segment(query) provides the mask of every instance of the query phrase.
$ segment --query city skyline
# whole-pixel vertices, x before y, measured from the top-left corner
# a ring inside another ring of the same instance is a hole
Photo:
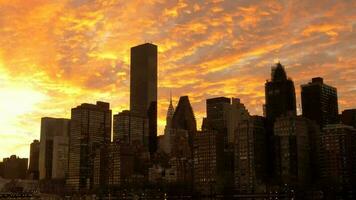
[[[151,41],[158,46],[158,134],[163,134],[166,113],[169,103],[169,91],[172,90],[175,107],[180,96],[188,95],[192,104],[199,129],[205,112],[205,100],[212,97],[223,96],[240,98],[250,113],[262,115],[262,105],[264,101],[264,84],[270,73],[270,68],[279,59],[295,83],[298,109],[300,102],[300,85],[308,83],[313,77],[320,76],[324,78],[325,82],[338,88],[340,112],[347,108],[352,108],[356,106],[352,100],[356,97],[354,76],[356,72],[352,68],[356,63],[352,43],[355,39],[355,26],[351,9],[355,3],[339,2],[327,6],[317,2],[313,7],[307,7],[307,3],[296,2],[292,5],[285,4],[245,3],[224,2],[200,4],[181,1],[177,5],[155,2],[143,9],[139,16],[147,20],[134,20],[132,25],[116,22],[125,19],[129,21],[133,15],[135,3],[106,4],[102,2],[86,3],[81,1],[49,3],[39,1],[38,3],[15,3],[11,6],[5,2],[0,3],[0,9],[4,14],[3,27],[0,31],[3,36],[0,40],[0,91],[5,96],[0,101],[1,110],[0,123],[1,148],[0,159],[15,154],[21,157],[29,157],[29,144],[40,137],[40,119],[45,116],[70,118],[70,108],[84,102],[93,103],[97,100],[110,102],[114,114],[129,108],[129,76],[130,48],[146,41]],[[148,13],[151,11],[168,20],[154,21],[155,17]],[[115,16],[117,8],[127,9],[127,13]],[[282,17],[278,23],[272,21],[278,17]],[[61,16],[62,9],[69,9]],[[299,23],[298,16],[302,16],[303,20]],[[130,30],[139,25],[139,30]],[[34,34],[34,39],[28,36]],[[165,26],[167,30],[161,31]],[[121,33],[126,31],[134,33]]]

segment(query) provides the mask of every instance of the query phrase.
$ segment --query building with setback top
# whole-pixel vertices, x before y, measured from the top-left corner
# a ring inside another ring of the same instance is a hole
[[[267,81],[265,85],[265,111],[267,120],[269,121],[271,125],[274,123],[275,119],[283,114],[292,113],[296,114],[296,100],[295,89],[293,81],[287,77],[287,75],[284,66],[278,63],[273,67],[272,66],[271,80]]]

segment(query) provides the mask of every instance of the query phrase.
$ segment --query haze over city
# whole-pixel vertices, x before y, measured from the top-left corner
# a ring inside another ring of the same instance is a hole
[[[322,76],[327,84],[337,87],[339,100],[339,110],[356,107],[356,50],[356,26],[355,1],[247,1],[162,1],[158,0],[144,1],[66,1],[0,1],[0,139],[0,158],[7,157],[13,154],[23,157],[29,157],[29,145],[33,139],[40,139],[40,119],[45,116],[70,118],[70,109],[84,102],[94,103],[98,100],[109,102],[114,114],[129,108],[130,64],[130,47],[147,42],[155,43],[158,47],[158,134],[163,134],[166,114],[169,103],[169,94],[172,90],[174,105],[178,100],[179,96],[188,95],[200,128],[202,118],[205,114],[205,100],[212,97],[223,96],[240,98],[251,114],[261,114],[265,96],[264,91],[265,80],[269,79],[272,65],[279,61],[285,66],[288,74],[294,81],[297,97],[297,105],[300,104],[300,85],[309,82],[314,76]]]

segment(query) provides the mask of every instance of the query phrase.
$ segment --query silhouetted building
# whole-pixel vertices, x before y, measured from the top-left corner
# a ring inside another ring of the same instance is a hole
[[[224,138],[224,143],[226,143],[227,145],[228,135],[227,130],[230,106],[231,101],[230,98],[222,97],[218,97],[216,98],[207,99],[206,102],[206,109],[207,115],[206,120],[207,120],[205,124],[208,127],[202,127],[203,131],[204,129],[211,130],[215,130],[221,134]]]
[[[148,43],[137,46],[131,48],[131,57],[130,80],[130,111],[139,115],[148,118],[149,140],[149,149],[151,153],[155,152],[157,147],[157,80],[157,46],[153,44]]]
[[[356,109],[346,109],[348,110],[344,110],[341,115],[341,122],[346,125],[353,126],[355,129],[356,127]]]
[[[111,123],[112,113],[109,107],[109,103],[101,102],[97,102],[96,105],[92,104],[82,104],[76,108],[72,108],[71,113],[69,152],[69,159],[68,178],[66,179],[66,183],[70,190],[85,190],[93,188],[94,180],[94,175],[93,171],[94,163],[94,158],[95,152],[103,146],[108,146],[111,139]],[[102,156],[101,160],[106,160],[106,158]],[[106,165],[104,163],[100,165]]]
[[[39,179],[39,160],[40,142],[37,140],[35,140],[31,143],[30,148],[30,158],[28,172],[30,180],[31,179],[35,179],[35,180]]]
[[[235,149],[234,153],[235,167],[234,173],[235,181],[235,189],[240,193],[250,194],[259,193],[265,193],[267,189],[266,187],[268,171],[267,159],[268,153],[268,148],[267,144],[268,140],[268,135],[265,128],[266,121],[264,117],[257,116],[253,116],[248,119],[240,122],[235,132]]]
[[[223,168],[223,161],[221,160],[223,157],[223,137],[217,132],[213,130],[205,130],[197,133],[194,139],[194,188],[203,194],[216,194],[217,192],[221,192],[222,188],[223,181],[221,172]]]
[[[337,91],[335,87],[330,86],[323,83],[323,79],[319,77],[315,77],[317,78],[312,78],[312,82],[301,86],[301,92],[302,108],[303,116],[307,118],[315,121],[320,127],[324,127],[328,124],[334,124],[339,122],[338,108],[338,104]]]
[[[217,131],[222,138],[224,142],[224,152],[223,157],[220,159],[224,166],[219,173],[223,173],[226,175],[222,178],[227,182],[225,184],[227,188],[233,189],[234,175],[234,139],[235,131],[240,121],[244,120],[249,118],[249,113],[245,107],[238,98],[234,98],[230,99],[225,97],[219,97],[215,98],[207,99],[206,104],[207,116],[204,120],[202,130],[213,130]]]
[[[300,116],[290,115],[285,115],[277,118],[274,124],[274,128],[275,150],[275,168],[277,177],[276,177],[280,184],[285,184],[297,187],[299,186],[303,186],[311,181],[311,150],[309,138],[310,138],[310,132],[313,130],[309,130],[310,127],[308,123],[308,119],[306,119]]]
[[[4,158],[3,161],[3,178],[8,179],[26,179],[27,170],[28,160],[27,158],[20,158],[15,155],[13,155],[8,158]]]
[[[0,177],[3,177],[4,175],[4,164],[1,160],[0,162]]]
[[[276,118],[284,114],[288,113],[292,113],[296,114],[296,100],[295,89],[294,84],[292,80],[287,78],[286,72],[283,66],[278,62],[275,67],[272,68],[271,80],[266,82],[265,87],[265,105],[266,117],[269,122],[273,124]]]
[[[41,119],[41,131],[40,142],[39,165],[39,179],[62,179],[66,178],[68,167],[68,148],[70,121],[69,119],[45,117]]]
[[[179,129],[186,130],[188,131],[189,143],[192,148],[193,143],[193,139],[195,134],[197,130],[196,123],[196,121],[193,110],[190,103],[188,96],[182,96],[180,98],[172,119],[172,129]]]
[[[174,108],[172,102],[172,97],[170,97],[170,102],[169,106],[167,110],[166,121],[166,125],[164,130],[164,134],[162,137],[162,142],[160,143],[160,147],[165,153],[169,154],[171,151],[171,145],[172,143],[170,134],[172,127],[172,123],[174,112]]]
[[[321,135],[320,144],[321,148],[320,153],[320,161],[321,169],[320,167],[322,181],[327,188],[329,189],[338,191],[346,195],[346,191],[355,190],[356,186],[356,169],[355,165],[356,157],[356,129],[350,126],[345,125],[341,124],[334,124],[332,125],[328,125],[323,128],[323,132]]]
[[[114,121],[113,125],[114,129],[114,141],[121,140],[119,141],[131,144],[135,143],[139,143],[143,145],[147,148],[148,151],[149,147],[149,132],[148,121],[147,117],[144,117],[135,113],[131,112],[127,110],[125,110],[114,116]]]

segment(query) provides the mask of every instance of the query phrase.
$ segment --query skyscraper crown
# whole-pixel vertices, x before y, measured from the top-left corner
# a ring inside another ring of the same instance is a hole
[[[282,81],[287,80],[287,75],[283,65],[280,65],[282,64],[278,62],[273,68],[272,66],[272,72],[271,77],[272,81]]]

